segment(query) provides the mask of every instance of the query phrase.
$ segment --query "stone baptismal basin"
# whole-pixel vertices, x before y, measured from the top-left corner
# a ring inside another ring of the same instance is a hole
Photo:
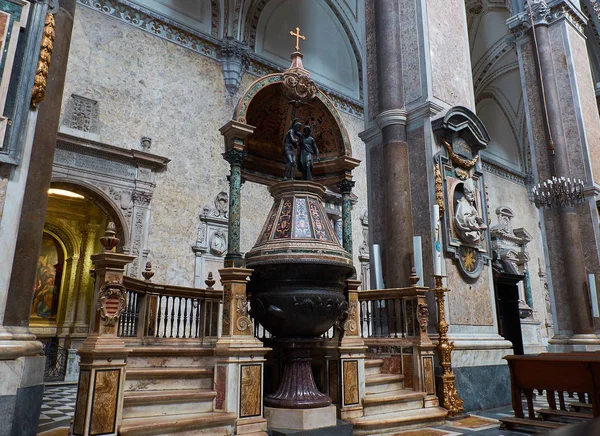
[[[251,316],[275,337],[275,344],[281,346],[286,352],[283,374],[277,392],[265,398],[265,405],[270,407],[303,408],[325,407],[331,404],[331,399],[317,390],[310,365],[310,350],[319,340],[320,336],[331,328],[348,308],[344,292],[347,280],[354,272],[351,255],[341,247],[322,204],[325,187],[314,182],[288,180],[273,185],[270,189],[274,202],[256,244],[246,255],[247,267],[254,270],[248,288],[251,295]]]

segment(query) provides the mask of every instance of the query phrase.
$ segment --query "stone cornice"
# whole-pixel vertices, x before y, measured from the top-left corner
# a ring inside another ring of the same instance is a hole
[[[588,21],[587,17],[569,0],[555,0],[549,1],[539,0],[534,3],[541,5],[538,9],[534,9],[534,25],[549,25],[562,20],[566,20],[573,25],[573,27],[583,34],[583,30]],[[529,11],[526,10],[509,18],[507,22],[510,31],[518,37],[522,37],[526,31],[531,28],[531,17]],[[547,6],[547,11],[544,7]]]
[[[181,24],[151,10],[142,7],[137,4],[127,0],[77,0],[77,3],[141,30],[207,57],[220,62],[222,51],[229,43]],[[335,91],[317,82],[319,86],[328,96],[339,110],[363,118],[363,104],[359,101]],[[249,73],[260,77],[275,72],[282,72],[285,68],[276,65],[253,52],[248,52],[249,62],[245,69]]]
[[[71,150],[87,154],[99,155],[114,161],[118,161],[128,163],[137,166],[142,166],[151,168],[154,170],[163,170],[170,161],[170,159],[150,153],[132,149],[128,149],[70,135],[59,132],[57,136],[57,148],[67,148]]]

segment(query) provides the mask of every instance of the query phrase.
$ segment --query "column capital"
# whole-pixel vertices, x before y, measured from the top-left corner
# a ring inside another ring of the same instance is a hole
[[[231,148],[231,149],[224,153],[223,154],[224,159],[229,162],[233,166],[241,166],[248,152],[235,148]]]
[[[528,30],[532,27],[532,17],[534,26],[547,26],[564,19],[571,23],[578,31],[582,32],[588,21],[587,17],[582,13],[580,9],[569,0],[552,0],[548,1],[542,0],[531,0],[531,11],[526,3],[523,11],[509,18],[507,22],[510,31],[518,37],[521,37]]]
[[[340,189],[341,194],[351,194],[353,187],[354,187],[356,182],[348,179],[344,179],[337,184]]]

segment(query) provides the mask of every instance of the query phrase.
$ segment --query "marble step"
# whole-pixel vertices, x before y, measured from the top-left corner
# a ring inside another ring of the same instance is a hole
[[[389,433],[426,426],[442,425],[445,421],[447,414],[447,410],[440,407],[433,407],[390,413],[386,413],[378,415],[366,416],[349,420],[354,426],[354,436],[371,435]]]
[[[149,391],[127,392],[124,395],[123,418],[155,417],[168,415],[174,411],[179,415],[213,411],[213,401],[216,396],[216,391],[208,390],[162,390],[158,391]]]
[[[405,376],[396,374],[377,374],[375,375],[369,375],[365,377],[366,394],[375,394],[395,391],[404,389],[403,382]]]
[[[202,367],[212,367],[214,363],[214,348],[204,347],[180,347],[158,346],[138,346],[132,347],[128,357],[128,368],[155,367],[189,367],[193,366]]]
[[[365,375],[373,375],[380,374],[381,372],[381,368],[385,360],[381,359],[368,359],[366,360],[365,361]]]
[[[178,389],[183,390],[213,389],[213,368],[207,368],[168,367],[166,368],[158,368],[127,368],[126,372],[125,391],[172,390]]]
[[[408,410],[420,409],[424,407],[424,399],[427,395],[423,392],[416,392],[412,390],[397,390],[399,391],[386,392],[378,394],[368,394],[363,398],[364,416],[369,416],[388,413],[398,412]]]
[[[174,415],[150,419],[146,418],[128,418],[123,420],[118,433],[121,436],[145,436],[149,435],[172,436],[224,436],[233,434],[235,421],[237,417],[235,413],[216,412],[205,412],[205,413]]]

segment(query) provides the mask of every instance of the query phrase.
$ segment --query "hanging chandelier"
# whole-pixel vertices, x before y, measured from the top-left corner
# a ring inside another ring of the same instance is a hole
[[[544,182],[539,183],[533,187],[532,191],[534,203],[537,208],[544,207],[553,207],[574,206],[582,202],[585,198],[584,189],[584,182],[580,179],[568,178],[562,177],[553,177]]]

